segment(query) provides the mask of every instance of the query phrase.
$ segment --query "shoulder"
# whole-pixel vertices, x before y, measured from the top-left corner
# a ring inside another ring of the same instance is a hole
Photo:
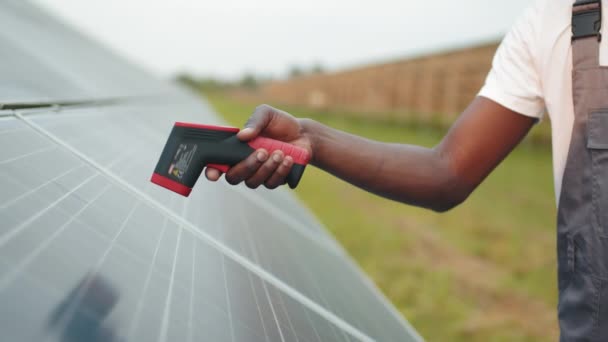
[[[575,0],[536,0],[530,5],[516,23],[515,27],[521,26],[533,28],[539,33],[548,30],[561,30],[570,25],[571,20],[572,6]]]
[[[551,57],[556,50],[556,47],[562,45],[569,46],[571,34],[571,26],[572,6],[575,0],[536,0],[530,5],[514,24],[503,43],[508,46],[515,48],[521,48],[527,50],[531,58],[538,63],[545,64],[541,62]]]

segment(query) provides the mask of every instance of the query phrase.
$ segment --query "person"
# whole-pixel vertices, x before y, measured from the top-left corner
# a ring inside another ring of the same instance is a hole
[[[463,202],[488,175],[518,144],[546,111],[551,118],[554,165],[555,190],[559,209],[557,234],[559,303],[558,308],[561,341],[608,341],[608,42],[601,40],[606,25],[601,26],[602,5],[606,8],[607,0],[539,0],[532,5],[507,34],[496,53],[491,70],[479,94],[454,123],[440,143],[433,148],[376,142],[336,130],[309,119],[298,119],[283,111],[264,105],[258,107],[237,137],[246,141],[261,134],[306,148],[312,155],[312,164],[356,186],[389,199],[442,212],[448,211]],[[224,177],[231,184],[244,183],[252,189],[264,185],[271,189],[282,185],[293,161],[279,152],[270,155],[267,151],[259,150],[229,171]],[[220,178],[220,171],[208,169],[205,176],[213,182]]]

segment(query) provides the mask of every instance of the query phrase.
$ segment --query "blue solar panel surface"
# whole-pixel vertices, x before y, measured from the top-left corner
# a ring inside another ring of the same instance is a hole
[[[9,341],[367,341],[419,341],[420,337],[375,288],[325,230],[299,203],[288,190],[256,190],[200,181],[188,200],[151,184],[148,180],[174,120],[222,124],[208,104],[178,87],[153,78],[75,32],[25,1],[2,1],[0,9],[0,121],[0,237],[0,332]],[[42,102],[54,103],[113,98],[114,102],[38,108],[17,107],[12,105]]]

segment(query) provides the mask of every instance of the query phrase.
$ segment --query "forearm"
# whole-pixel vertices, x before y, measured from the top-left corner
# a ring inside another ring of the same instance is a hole
[[[266,105],[258,106],[243,129],[238,134],[239,140],[248,141],[260,135],[286,142],[305,149],[312,153],[312,164],[344,180],[373,193],[398,201],[439,211],[446,211],[462,202],[521,140],[534,124],[535,119],[521,115],[486,98],[477,97],[452,126],[439,145],[432,149],[408,145],[376,142],[335,130],[308,119],[298,119],[287,113]],[[250,188],[256,188],[263,184],[271,190],[284,183],[293,162],[276,153],[270,158],[267,151],[258,150],[243,161],[232,167],[226,174],[226,179],[231,185],[243,182]],[[217,180],[221,175],[218,170],[208,167],[206,174],[209,180]]]
[[[470,192],[468,188],[462,186],[450,168],[449,158],[441,154],[441,150],[408,145],[383,143],[366,139],[333,129],[311,120],[302,120],[302,126],[305,134],[309,136],[313,146],[313,165],[318,167],[356,186],[378,195],[401,202],[442,212],[461,202]]]

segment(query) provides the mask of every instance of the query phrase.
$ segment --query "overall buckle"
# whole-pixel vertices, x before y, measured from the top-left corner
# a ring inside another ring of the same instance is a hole
[[[602,9],[601,0],[579,0],[573,5],[572,28],[572,40],[574,40],[596,36],[600,42],[601,40]]]

